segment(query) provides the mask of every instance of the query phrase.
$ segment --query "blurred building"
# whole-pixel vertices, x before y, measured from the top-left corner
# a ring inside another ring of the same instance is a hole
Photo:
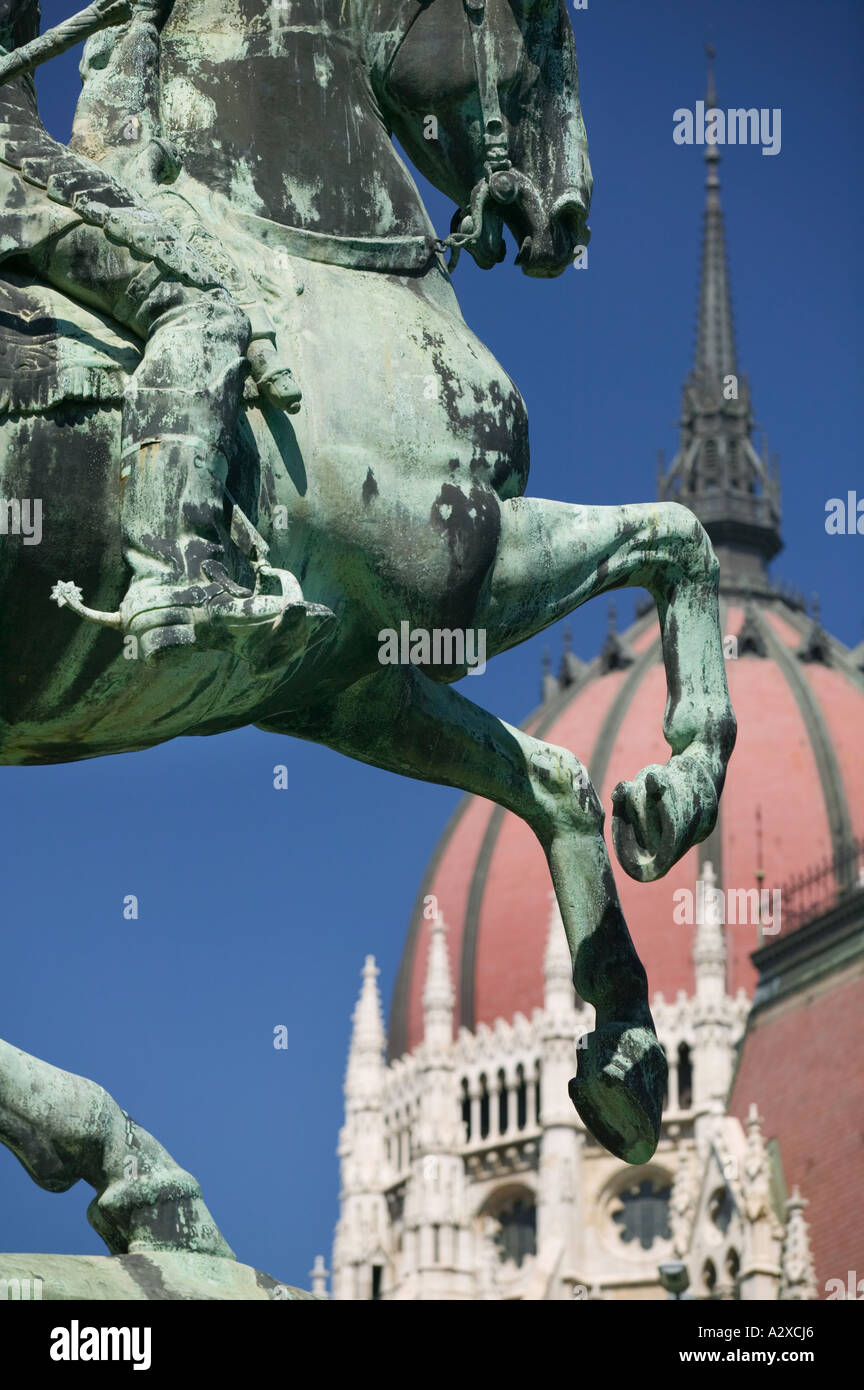
[[[616,873],[624,913],[649,977],[655,1022],[671,1068],[662,1137],[653,1161],[637,1169],[614,1159],[586,1132],[567,1095],[579,1036],[592,1028],[593,1009],[573,996],[568,952],[542,852],[526,824],[481,797],[464,798],[433,854],[409,930],[385,1039],[373,959],[367,957],[345,1084],[346,1116],[340,1140],[341,1210],[332,1257],[335,1299],[620,1299],[665,1298],[658,1266],[683,1260],[693,1298],[789,1299],[864,1295],[864,755],[864,645],[852,652],[825,632],[818,613],[771,580],[769,564],[782,548],[779,473],[756,442],[749,384],[737,364],[716,150],[709,145],[698,326],[694,365],[684,387],[679,451],[659,479],[659,498],[684,502],[703,520],[722,564],[721,623],[739,735],[714,833],[658,883],[642,885]],[[544,672],[542,703],[523,726],[531,733],[576,751],[606,806],[615,783],[669,756],[661,731],[667,689],[653,602],[625,632],[611,628],[600,655],[585,664],[566,647],[558,673]]]

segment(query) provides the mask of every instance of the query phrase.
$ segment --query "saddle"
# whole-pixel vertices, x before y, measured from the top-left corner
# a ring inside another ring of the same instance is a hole
[[[119,404],[127,382],[141,359],[142,344],[120,326],[49,286],[33,282],[11,270],[8,263],[0,266],[0,417],[44,413],[68,402]]]

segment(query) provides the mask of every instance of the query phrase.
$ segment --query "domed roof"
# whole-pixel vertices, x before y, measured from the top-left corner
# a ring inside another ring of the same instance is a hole
[[[675,921],[682,887],[694,895],[703,863],[710,861],[724,890],[778,889],[864,832],[864,763],[856,746],[864,720],[864,676],[857,656],[829,636],[793,602],[773,591],[746,596],[733,588],[721,596],[721,624],[727,652],[727,676],[739,730],[714,833],[655,884],[636,884],[616,864],[607,813],[607,838],[625,918],[648,975],[651,997],[693,993],[692,928]],[[529,1013],[543,1004],[543,966],[551,884],[546,860],[531,830],[517,817],[481,797],[469,796],[459,805],[435,851],[419,893],[397,981],[389,1030],[391,1057],[409,1051],[423,1039],[422,992],[433,923],[424,916],[424,901],[432,894],[448,926],[448,944],[456,982],[456,1029]],[[612,788],[647,764],[667,761],[669,754],[661,729],[667,691],[654,606],[625,633],[611,636],[599,657],[586,668],[565,653],[561,683],[547,680],[548,697],[523,726],[529,733],[571,749],[587,766],[605,807],[610,808]],[[757,977],[749,957],[758,945],[758,924],[727,924],[727,993],[752,992]]]
[[[655,884],[637,884],[619,868],[610,842],[610,854],[626,920],[647,971],[651,997],[693,993],[692,930],[682,923],[688,892],[698,915],[697,881],[709,879],[708,862],[726,899],[727,994],[753,990],[756,977],[749,955],[758,946],[758,915],[736,900],[734,926],[729,895],[755,889],[777,890],[825,858],[849,864],[848,845],[864,833],[864,762],[860,755],[860,731],[864,724],[864,645],[852,654],[805,614],[801,602],[773,586],[766,566],[781,549],[779,476],[752,443],[754,418],[748,381],[737,366],[716,146],[708,146],[699,316],[693,367],[684,385],[679,450],[660,482],[660,498],[685,504],[699,516],[711,537],[721,565],[721,625],[738,736],[714,833]],[[543,968],[551,883],[544,856],[528,826],[501,808],[473,795],[460,804],[435,851],[418,898],[394,993],[389,1034],[391,1057],[410,1051],[422,1039],[422,995],[434,911],[424,915],[424,900],[432,894],[447,924],[457,987],[456,1026],[477,1027],[543,1006]],[[543,703],[524,726],[528,732],[571,750],[584,762],[608,812],[612,788],[650,763],[665,763],[670,755],[661,730],[667,691],[654,604],[625,634],[611,633],[602,654],[586,667],[566,650],[560,683],[546,677]],[[784,895],[788,911],[807,890]]]

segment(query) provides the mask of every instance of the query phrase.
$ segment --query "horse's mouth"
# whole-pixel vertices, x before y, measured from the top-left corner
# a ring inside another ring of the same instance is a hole
[[[590,235],[585,219],[585,207],[578,195],[565,195],[553,204],[548,216],[533,223],[522,208],[514,208],[510,229],[520,246],[515,261],[526,275],[536,278],[555,278],[572,264],[578,251],[586,248]]]

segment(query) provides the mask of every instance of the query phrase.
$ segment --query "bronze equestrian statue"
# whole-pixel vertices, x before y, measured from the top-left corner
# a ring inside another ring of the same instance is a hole
[[[483,632],[489,657],[532,636],[591,598],[627,585],[646,587],[657,602],[668,688],[663,728],[672,755],[613,792],[613,841],[623,868],[640,882],[658,878],[712,830],[735,735],[718,624],[718,563],[694,514],[675,503],[590,507],[528,497],[527,413],[518,389],[462,319],[451,274],[460,253],[489,270],[504,258],[506,228],[528,277],[558,277],[586,242],[591,183],[572,29],[562,0],[212,0],[103,1],[86,12],[82,94],[68,149],[43,132],[25,60],[58,50],[64,36],[39,39],[34,0],[0,0],[7,80],[0,88],[0,494],[12,522],[39,499],[41,543],[8,525],[0,547],[0,758],[9,765],[49,764],[147,748],[179,735],[221,733],[247,724],[324,744],[367,763],[490,798],[527,822],[544,848],[569,942],[576,991],[597,1010],[570,1092],[585,1125],[617,1157],[643,1164],[657,1146],[667,1068],[649,1010],[647,980],[624,921],[603,837],[604,811],[578,757],[506,724],[453,689],[466,665],[382,663],[379,633],[398,628]],[[227,1251],[192,1180],[99,1089],[0,1043],[0,1136],[42,1186],[57,1188],[83,1177],[97,1189],[92,1218],[112,1249]],[[438,237],[392,138],[456,207],[449,235]]]

